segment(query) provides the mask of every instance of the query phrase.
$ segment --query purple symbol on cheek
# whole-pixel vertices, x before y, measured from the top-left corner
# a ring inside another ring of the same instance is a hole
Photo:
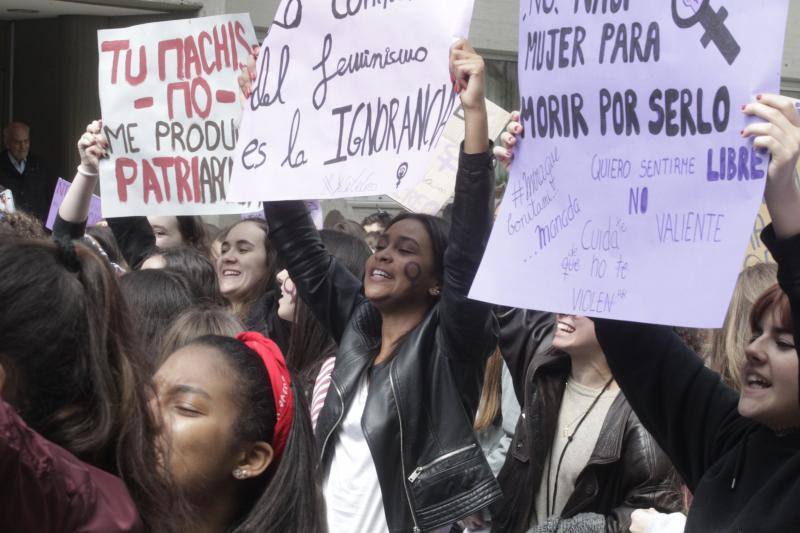
[[[422,272],[421,267],[418,263],[411,261],[405,265],[404,269],[404,273],[411,283],[413,289],[417,287],[418,281],[421,276]]]

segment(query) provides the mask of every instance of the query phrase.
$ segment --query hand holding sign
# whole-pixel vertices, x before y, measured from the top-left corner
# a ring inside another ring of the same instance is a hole
[[[742,109],[744,113],[761,118],[767,122],[750,123],[742,132],[744,138],[753,138],[753,146],[758,149],[769,150],[772,157],[768,169],[768,178],[764,196],[771,216],[776,234],[779,238],[789,237],[800,233],[800,197],[795,178],[797,163],[800,156],[800,116],[795,106],[795,100],[785,96],[770,94],[757,96],[757,102],[745,105]]]

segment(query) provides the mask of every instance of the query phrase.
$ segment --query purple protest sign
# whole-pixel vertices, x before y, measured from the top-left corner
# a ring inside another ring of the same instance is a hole
[[[470,297],[510,306],[580,315],[703,328],[721,326],[762,197],[769,160],[739,134],[750,121],[739,108],[763,92],[778,93],[788,1],[740,2],[721,0],[674,0],[662,2],[601,2],[552,0],[545,2],[520,2],[519,67],[521,118],[525,132],[518,144],[505,197]]]
[[[71,185],[71,183],[61,178],[58,178],[50,208],[45,226],[47,229],[52,230],[59,207],[63,202],[67,192]],[[101,202],[100,197],[96,195],[92,195],[89,210],[87,226],[91,226],[102,220],[101,209]]]

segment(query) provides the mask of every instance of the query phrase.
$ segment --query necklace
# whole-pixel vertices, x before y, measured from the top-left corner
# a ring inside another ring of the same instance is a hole
[[[605,385],[600,392],[594,399],[586,411],[581,417],[571,434],[568,434],[569,425],[565,426],[562,434],[568,439],[562,450],[556,468],[552,499],[552,505],[551,502],[550,489],[552,465],[552,449],[550,455],[550,461],[548,466],[547,479],[547,516],[554,516],[557,497],[558,485],[558,478],[565,454],[569,446],[574,439],[577,432],[590,413],[599,401],[601,397],[610,386],[613,381],[613,376]]]
[[[582,413],[577,416],[571,421],[563,426],[561,430],[561,434],[563,438],[568,438],[570,434],[570,428],[584,416],[585,416],[585,413]],[[569,381],[568,379],[565,386],[569,387]],[[601,394],[605,391],[601,391],[600,395]],[[591,409],[593,405],[588,408]]]

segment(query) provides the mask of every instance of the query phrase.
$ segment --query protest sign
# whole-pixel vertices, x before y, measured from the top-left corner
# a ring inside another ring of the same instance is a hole
[[[72,184],[62,178],[58,178],[47,219],[45,225],[47,229],[52,230],[60,205],[63,203],[65,196],[71,185]],[[87,224],[87,226],[93,226],[102,219],[101,206],[101,201],[100,197],[96,195],[92,195],[90,202]]]
[[[751,149],[752,143],[739,135],[749,120],[739,109],[762,92],[778,92],[788,1],[781,0],[765,3],[697,0],[654,2],[619,0],[547,0],[520,3],[519,70],[522,121],[526,132],[518,145],[503,204],[472,291],[472,298],[518,307],[582,315],[695,327],[721,326],[765,185],[769,156]]]
[[[393,199],[412,212],[436,215],[453,195],[458,164],[460,145],[465,136],[463,111],[460,104],[448,121],[431,162],[423,180],[413,187],[407,187],[390,195]],[[494,139],[501,133],[509,121],[510,113],[487,99],[486,104],[488,116],[489,136]]]
[[[111,158],[100,163],[100,179],[104,215],[108,217],[155,214],[186,215],[240,213],[257,209],[258,204],[240,205],[226,201],[237,136],[237,122],[241,112],[237,76],[257,40],[248,15],[239,14],[145,24],[128,28],[98,31],[99,67],[99,85],[104,131],[111,145]]]
[[[15,213],[15,208],[13,194],[10,189],[5,189],[0,192],[0,211],[8,213]]]
[[[298,0],[283,0],[259,55],[256,81],[243,115],[230,195],[235,200],[329,199],[389,193],[414,184],[423,178],[437,143],[458,100],[449,77],[449,48],[456,37],[466,37],[472,10],[472,0],[451,0],[447,2],[349,2],[341,0],[303,4]]]

